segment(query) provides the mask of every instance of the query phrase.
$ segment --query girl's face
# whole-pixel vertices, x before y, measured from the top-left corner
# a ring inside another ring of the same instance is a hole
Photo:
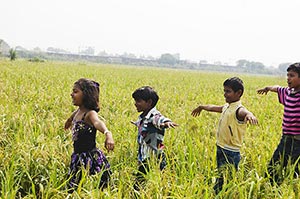
[[[141,99],[137,99],[136,101],[135,99],[135,105],[138,112],[143,112],[147,113],[152,107],[151,108],[152,102],[152,100],[150,100],[146,101]]]
[[[76,106],[81,106],[83,103],[83,93],[81,89],[80,90],[78,86],[74,85],[71,95],[72,99],[72,103]]]
[[[298,77],[298,73],[293,71],[288,71],[287,74],[287,79],[288,87],[290,88],[294,88],[296,90],[300,90],[300,78]]]
[[[224,86],[224,96],[227,103],[232,103],[237,101],[240,100],[241,92],[239,89],[237,92],[232,91],[234,90],[233,89],[227,86]]]

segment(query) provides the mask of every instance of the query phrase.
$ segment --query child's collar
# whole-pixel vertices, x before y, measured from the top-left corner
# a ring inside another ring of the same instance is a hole
[[[290,94],[294,95],[295,94],[300,92],[300,88],[299,90],[295,90],[295,88],[290,88]]]
[[[147,113],[144,117],[142,112],[141,116],[143,118],[149,119],[152,114],[152,113],[156,111],[156,107],[152,107],[154,108],[150,109],[148,113]]]
[[[240,104],[241,102],[241,100],[240,100],[233,102],[227,104],[231,105]]]

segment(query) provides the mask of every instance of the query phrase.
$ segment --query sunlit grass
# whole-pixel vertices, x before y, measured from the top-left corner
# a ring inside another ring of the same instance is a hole
[[[224,104],[223,89],[222,83],[227,77],[238,76],[244,80],[245,90],[242,101],[245,106],[257,116],[260,125],[254,126],[249,126],[241,152],[242,158],[239,171],[234,174],[234,179],[225,183],[225,188],[216,198],[299,198],[298,191],[300,184],[298,179],[287,178],[280,187],[273,187],[264,176],[268,162],[279,141],[281,133],[282,106],[278,102],[276,94],[271,93],[266,96],[257,95],[256,90],[267,85],[278,85],[286,86],[285,77],[253,76],[242,74],[224,74],[192,71],[139,67],[103,65],[98,64],[53,62],[35,63],[19,60],[12,62],[0,59],[0,188],[1,198],[133,198],[135,194],[142,198],[215,198],[213,187],[216,176],[216,159],[215,132],[220,114],[204,112],[197,118],[191,117],[190,113],[199,104]],[[100,101],[101,109],[99,114],[113,133],[116,144],[114,153],[107,153],[103,146],[104,137],[101,133],[97,135],[97,146],[103,150],[111,163],[113,172],[109,188],[101,191],[97,188],[99,184],[99,175],[93,176],[85,176],[77,191],[70,196],[65,187],[66,179],[72,148],[71,133],[63,130],[64,121],[75,109],[71,102],[70,93],[74,82],[81,77],[92,78],[100,83]],[[164,172],[159,172],[156,166],[149,174],[146,186],[140,193],[135,193],[133,189],[134,177],[137,167],[136,156],[137,151],[136,136],[136,129],[129,121],[137,119],[139,113],[136,112],[131,95],[135,89],[144,85],[149,85],[155,88],[160,97],[157,107],[163,114],[179,124],[179,128],[167,130],[165,137],[166,153],[168,160],[168,166]]]

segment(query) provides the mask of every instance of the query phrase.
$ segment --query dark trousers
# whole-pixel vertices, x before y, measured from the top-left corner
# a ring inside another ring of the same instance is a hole
[[[277,183],[279,186],[282,182],[284,177],[283,173],[286,169],[289,163],[294,166],[294,176],[298,176],[299,172],[299,167],[298,169],[299,164],[300,148],[300,141],[297,137],[290,135],[282,135],[280,142],[277,147],[269,163],[268,168],[268,172],[271,184]]]
[[[135,180],[134,189],[138,191],[139,191],[142,185],[145,181],[145,176],[149,171],[149,159],[147,159],[142,162],[139,163],[138,171],[135,175]],[[165,168],[167,164],[166,163],[166,158],[164,153],[162,153],[157,156],[158,158],[160,168],[161,172]]]
[[[235,152],[224,149],[218,146],[217,147],[217,164],[219,175],[220,176],[216,179],[216,183],[214,186],[215,193],[218,194],[222,189],[224,181],[224,175],[226,171],[229,172],[233,169],[238,170],[238,165],[241,159],[240,152]]]
[[[76,177],[76,182],[75,180],[72,184],[70,183],[66,184],[68,185],[68,193],[73,193],[77,188],[80,181],[82,177],[82,170],[80,170],[76,173],[71,173],[72,178],[75,177]],[[99,189],[103,190],[103,189],[107,188],[110,178],[111,174],[112,174],[111,170],[104,170],[100,179],[99,185]]]

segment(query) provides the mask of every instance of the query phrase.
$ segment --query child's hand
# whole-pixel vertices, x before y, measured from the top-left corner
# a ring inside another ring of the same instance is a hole
[[[267,94],[269,91],[268,87],[265,87],[265,88],[257,90],[257,93],[260,94]]]
[[[164,122],[161,126],[163,128],[170,128],[170,127],[174,128],[179,125],[173,122],[169,121],[168,122]]]
[[[258,120],[257,119],[254,115],[250,114],[248,115],[246,115],[245,118],[245,122],[248,122],[253,125],[257,125],[258,124]]]
[[[106,136],[105,143],[105,147],[108,151],[112,151],[114,148],[114,141],[112,135],[113,134],[109,131],[105,134]]]
[[[136,126],[137,126],[137,122],[131,120],[130,123]]]
[[[195,117],[199,116],[201,112],[203,109],[200,105],[199,107],[198,107],[192,111],[191,115],[194,117]]]

